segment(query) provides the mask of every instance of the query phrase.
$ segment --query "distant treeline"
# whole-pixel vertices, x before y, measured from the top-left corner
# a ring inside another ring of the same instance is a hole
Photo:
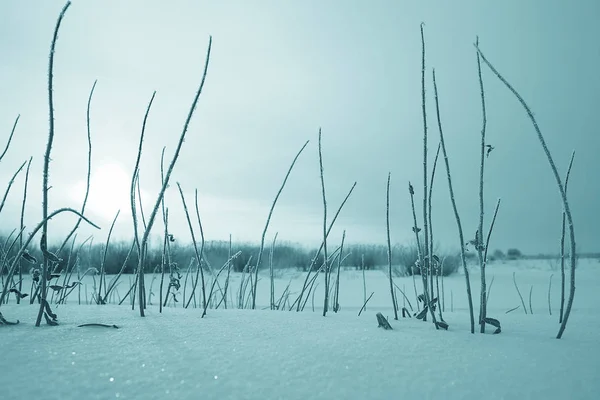
[[[82,272],[90,268],[100,270],[101,266],[109,274],[117,274],[122,268],[124,273],[133,273],[137,265],[137,253],[135,248],[132,252],[132,243],[122,242],[112,242],[105,253],[105,245],[101,243],[92,243],[76,244],[71,251],[71,246],[65,246],[58,256],[62,259],[56,271],[61,272],[67,269],[76,268]],[[214,269],[218,269],[225,264],[231,255],[241,252],[232,262],[232,271],[240,272],[248,265],[254,267],[260,248],[259,244],[239,243],[231,243],[224,241],[206,241],[203,251],[203,266],[207,263]],[[302,271],[307,271],[319,248],[308,248],[294,243],[279,243],[274,246],[272,257],[270,244],[264,247],[260,268],[269,268],[271,261],[275,269],[293,268]],[[388,250],[386,245],[369,245],[352,244],[344,246],[341,265],[346,268],[371,270],[388,264]],[[169,243],[169,250],[165,264],[168,271],[168,266],[175,267],[184,272],[191,266],[195,268],[196,253],[192,245],[180,245],[177,241]],[[401,267],[401,274],[411,274],[411,267],[417,259],[416,247],[396,245],[392,247],[392,265]],[[152,248],[148,250],[147,262],[147,272],[160,271],[163,264],[163,249]],[[8,252],[10,238],[0,235],[0,245],[2,249],[2,266],[16,255],[16,245]],[[459,262],[458,254],[439,256],[445,259],[445,275],[452,273],[458,268]],[[33,244],[28,252],[41,263],[41,252]],[[22,260],[23,273],[28,273],[36,264]],[[319,259],[314,262],[314,269],[318,269],[323,264],[323,255],[320,253]],[[329,255],[335,252],[339,244],[329,243]],[[49,248],[54,254],[58,252],[57,245]],[[338,258],[331,258],[330,263],[333,259],[337,267]],[[200,251],[200,242],[197,249]]]
[[[56,272],[74,268],[82,272],[90,268],[94,268],[99,271],[102,266],[107,274],[115,274],[123,269],[123,273],[133,273],[137,265],[137,253],[132,248],[132,243],[122,242],[112,242],[105,253],[105,244],[93,243],[76,244],[71,251],[71,246],[65,246],[59,255],[62,260],[59,265]],[[240,243],[231,243],[224,241],[206,241],[203,252],[203,264],[206,269],[206,262],[214,269],[218,269],[227,262],[230,255],[241,252],[232,262],[232,271],[240,272],[248,265],[254,267],[260,248],[258,244]],[[318,249],[304,247],[297,244],[281,242],[275,245],[272,256],[270,244],[264,247],[260,269],[269,268],[271,261],[275,269],[293,268],[302,271],[307,271]],[[370,245],[350,244],[344,246],[341,265],[345,268],[350,268],[370,270],[388,265],[388,248],[384,245]],[[196,268],[194,247],[190,245],[181,245],[177,241],[169,243],[168,259],[164,262],[166,269],[177,268],[181,271],[186,271],[189,267]],[[418,272],[412,268],[418,257],[416,246],[397,245],[392,247],[392,263],[398,274],[407,275]],[[505,253],[497,249],[488,256],[490,261],[509,259],[555,259],[557,256],[527,256],[513,248]],[[17,246],[10,247],[11,238],[0,235],[0,252],[2,273],[6,273],[8,262],[16,256]],[[443,274],[448,275],[456,272],[461,265],[459,252],[449,254],[437,254],[444,263]],[[147,262],[147,272],[160,271],[163,264],[163,249],[152,248],[148,250]],[[22,259],[22,272],[27,274],[32,267],[36,267],[36,263],[31,263]],[[41,262],[41,252],[33,244],[28,252]],[[314,269],[318,269],[323,264],[323,254],[314,263]],[[335,251],[340,244],[331,242],[329,246],[329,254]],[[469,260],[476,257],[475,251],[469,251],[465,254]],[[55,246],[49,249],[56,253],[59,249]],[[335,257],[334,261],[336,266],[339,259]],[[588,255],[593,258],[599,255]]]

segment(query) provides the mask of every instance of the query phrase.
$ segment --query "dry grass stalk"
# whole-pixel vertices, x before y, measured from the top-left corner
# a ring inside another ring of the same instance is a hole
[[[324,273],[324,297],[323,316],[326,316],[328,310],[329,294],[329,266],[327,242],[327,207],[324,177],[322,150],[322,133],[321,128],[319,128],[318,143],[318,149],[320,173],[320,177],[323,208],[323,218],[322,231],[323,237]]]
[[[349,256],[350,254],[343,258],[341,256],[343,252],[344,245],[346,234],[346,229],[343,232],[341,244],[340,249],[340,257],[338,257],[337,270],[337,274],[335,284],[335,290],[333,308],[334,312],[338,312],[340,308],[339,301],[340,279],[341,266],[345,258]]]
[[[363,284],[363,300],[365,304],[367,300],[366,291],[367,293],[366,285],[365,266],[364,258],[364,254],[365,253],[361,254],[361,265]],[[366,310],[366,305],[365,308]]]
[[[549,315],[552,316],[551,297],[552,279],[554,274],[551,274],[549,279],[548,296],[548,305]]]
[[[392,250],[390,234],[390,220],[389,216],[390,202],[390,187],[391,173],[388,173],[387,185],[386,196],[386,229],[387,233],[388,263],[388,273],[390,286],[391,298],[394,311],[394,319],[398,321],[398,314],[397,303],[395,295],[392,271]]]
[[[421,91],[423,126],[423,225],[424,247],[422,252],[420,249],[420,262],[421,274],[424,285],[424,292],[426,303],[431,310],[431,298],[429,294],[428,283],[428,276],[430,269],[429,238],[429,230],[427,206],[428,204],[428,175],[427,171],[428,141],[428,131],[426,105],[425,82],[425,73],[426,69],[425,60],[425,52],[424,23],[421,23],[420,27],[422,50]],[[435,315],[432,310],[432,318],[435,324]],[[417,224],[415,222],[415,230]],[[418,240],[418,233],[416,232]]]
[[[461,253],[461,257],[465,278],[467,295],[469,307],[471,327],[471,333],[474,333],[474,317],[472,297],[469,273],[466,263],[465,248],[465,241],[461,222],[457,207],[452,183],[451,174],[448,157],[445,145],[440,113],[438,93],[435,72],[435,70],[432,71],[433,80],[438,127],[440,135],[440,142],[444,156],[450,197],[458,229]]]
[[[88,142],[88,154],[87,165],[86,184],[86,188],[82,205],[81,210],[81,214],[84,214],[87,203],[89,196],[91,176],[92,153],[91,130],[90,125],[91,116],[90,118],[91,103],[97,82],[97,80],[95,80],[90,91],[87,104],[86,115],[87,138]],[[80,225],[82,219],[78,219],[75,225],[64,240],[57,253],[60,254],[62,250],[66,244],[75,233]]]
[[[139,233],[138,224],[136,200],[136,185],[139,178],[139,168],[142,152],[146,125],[148,116],[156,94],[156,91],[154,91],[149,102],[144,116],[136,160],[133,172],[130,190],[130,197],[134,236],[134,242],[137,249],[138,257],[138,264],[136,281],[140,286],[140,315],[144,317],[143,292],[145,291],[143,283],[143,272],[141,269],[144,259],[144,254],[145,250],[141,244]],[[132,300],[132,309],[135,304],[135,300]]]
[[[366,307],[368,302],[374,294],[374,292],[373,292],[368,296],[370,297],[366,298],[363,304],[363,305],[359,311],[358,316],[360,316],[362,312],[362,311],[366,311]]]
[[[487,236],[486,242],[483,246],[483,252],[481,260],[482,274],[484,276],[487,264],[487,255],[492,232],[494,227],[501,200],[502,199],[498,199],[493,216]],[[482,295],[481,299],[482,301],[480,319],[480,323],[482,328],[480,333],[485,333],[485,327],[487,315],[487,295]],[[485,279],[482,278],[482,293],[487,290],[485,286]]]
[[[433,297],[434,290],[433,282],[434,278],[434,274],[436,277],[436,285],[438,285],[437,280],[438,280],[437,275],[438,277],[437,271],[439,262],[434,255],[434,241],[432,219],[432,202],[433,186],[440,152],[441,148],[441,144],[438,144],[434,160],[429,187],[428,202],[428,213],[429,235],[430,239],[429,244],[430,266],[429,270],[430,282],[430,292]],[[439,302],[439,292],[437,295]],[[441,313],[441,306],[440,308],[439,308]]]
[[[33,157],[30,157],[27,165],[24,184],[23,194],[23,198],[21,206],[20,219],[20,229],[22,230],[25,228],[24,223],[24,219],[28,188],[29,176],[31,164]],[[23,261],[19,260],[19,272],[18,270],[19,278],[19,289],[18,287],[19,292],[22,292],[22,262]],[[23,244],[23,237],[21,234],[19,245],[21,248]],[[20,300],[21,300],[20,296],[17,296],[17,304],[20,304]]]
[[[480,208],[478,229],[475,240],[475,246],[479,260],[481,276],[480,311],[479,317],[480,325],[480,332],[485,334],[485,319],[487,315],[486,298],[486,261],[483,254],[484,248],[483,242],[484,202],[484,178],[485,156],[486,138],[487,116],[486,109],[485,94],[481,70],[481,65],[479,53],[477,55],[478,78],[479,80],[482,111],[481,145],[480,148],[480,164],[479,187],[479,204]],[[477,36],[476,42],[478,45],[479,41]]]
[[[61,23],[71,3],[69,0],[61,11],[57,20],[51,45],[48,70],[49,128],[48,139],[44,159],[43,175],[42,194],[42,211],[43,217],[42,234],[40,246],[43,250],[47,248],[48,222],[49,218],[48,209],[48,192],[49,170],[50,158],[54,137],[54,111],[53,88],[53,68],[56,44]],[[42,269],[41,290],[41,300],[35,326],[39,327],[45,310],[47,291],[47,282],[46,278],[48,271],[49,261],[47,255],[44,253]]]
[[[275,309],[275,297],[274,274],[274,270],[273,259],[275,244],[277,239],[278,233],[277,231],[273,239],[270,251],[269,260],[270,282],[270,309],[273,310]]]
[[[516,277],[516,272],[513,272],[513,279],[514,285],[516,289],[522,304],[524,311],[525,314],[527,314],[527,307],[526,309],[525,303],[522,296],[517,284]]]
[[[532,297],[533,285],[531,285],[529,293],[529,306],[530,314],[533,314],[532,305]]]
[[[147,246],[147,241],[156,217],[157,213],[170,179],[172,173],[180,153],[186,134],[204,85],[208,69],[212,44],[212,35],[209,40],[204,69],[201,82],[192,103],[172,159],[170,163],[160,192],[156,200],[153,208],[148,220],[146,228],[139,248],[141,248],[138,266],[140,301],[143,301],[144,291],[144,277],[145,253]],[[144,317],[144,304],[139,304],[140,316]]]
[[[107,288],[103,301],[106,302],[107,298],[116,287],[126,267],[130,257],[135,247],[135,243],[132,243],[132,244],[126,256],[121,265],[121,267],[119,271],[116,276],[112,278]]]
[[[60,208],[51,213],[35,227],[27,237],[23,244],[14,257],[8,271],[8,277],[12,276],[16,270],[20,259],[35,236],[43,227],[50,220],[57,215],[65,212],[69,212],[81,217],[86,222],[96,229],[100,229],[99,227],[77,211],[71,208]],[[7,279],[0,295],[0,305],[4,303],[5,298],[8,294],[8,285],[11,279]]]
[[[547,158],[558,187],[569,227],[570,243],[570,268],[571,266],[570,292],[567,305],[557,337],[560,340],[565,330],[572,307],[575,293],[576,246],[575,233],[572,215],[567,197],[566,190],[544,138],[536,119],[528,105],[521,96],[512,86],[496,69],[485,57],[477,45],[476,47],[478,52],[484,62],[498,78],[513,94],[521,104],[525,110],[536,132],[541,145]]]
[[[205,242],[204,234],[201,222],[200,225],[201,244],[199,252],[196,239],[183,192],[183,191],[178,181],[177,183],[178,187],[187,220],[196,258],[197,269],[196,278],[193,283],[192,292],[190,296],[185,304],[185,308],[188,308],[195,295],[198,281],[201,279],[202,285],[201,284],[202,296],[202,306],[205,311],[207,307],[205,289],[205,280],[202,265],[202,261]],[[196,203],[197,205],[197,189],[196,191]]]
[[[417,220],[414,201],[414,190],[412,185],[409,181],[409,191],[414,224],[413,229],[416,238],[418,255],[418,261],[422,279],[424,294],[423,292],[424,302],[424,311],[427,310],[429,311],[436,329],[439,329],[433,308],[433,304],[429,295],[428,284],[426,274],[423,253],[422,255],[419,234],[420,230],[417,225]],[[426,313],[424,313],[423,321],[426,321]],[[417,304],[418,302],[419,296],[417,296]]]
[[[296,311],[299,312],[301,307],[302,302],[301,301],[308,286],[309,278],[320,255],[323,248],[324,242],[322,241],[320,246],[312,260],[310,265],[309,265],[307,274],[300,293],[296,301],[293,303],[298,305]],[[355,188],[357,183],[355,181],[354,183],[344,199],[340,205],[330,224],[325,237],[328,237],[342,209],[352,193]]]
[[[260,249],[257,257],[254,280],[254,284],[251,288],[252,294],[252,309],[255,309],[256,305],[256,300],[258,277],[258,271],[260,266],[262,255],[264,248],[264,244],[266,235],[270,221],[272,215],[276,204],[282,192],[294,166],[296,162],[300,155],[306,147],[310,141],[306,141],[294,158],[287,172],[280,188],[275,197],[270,209],[264,229],[262,233]]]
[[[560,256],[561,278],[561,297],[559,319],[559,323],[562,323],[564,313],[565,293],[565,242],[566,220],[566,215],[563,209],[562,216],[561,234],[560,245]],[[565,193],[568,189],[568,185],[570,174],[574,159],[575,153],[573,150],[570,160],[566,175],[565,182]]]
[[[15,173],[14,173],[9,182],[6,189],[1,202],[0,203],[0,212],[2,211],[5,205],[6,200],[11,189],[17,176],[25,166],[27,163],[25,160],[20,166]]]
[[[116,222],[120,213],[120,210],[118,210],[112,222],[108,233],[106,242],[102,256],[100,262],[100,281],[96,298],[97,304],[106,304],[105,302],[108,296],[107,297],[106,284],[105,287],[105,293],[102,297],[102,286],[105,275],[105,263],[112,233]]]
[[[6,145],[3,151],[0,155],[0,161],[2,160],[8,151],[18,124],[20,117],[20,113],[16,118],[12,128]]]

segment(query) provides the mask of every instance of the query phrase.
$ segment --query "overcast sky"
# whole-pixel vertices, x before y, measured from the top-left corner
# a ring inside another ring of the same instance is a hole
[[[147,126],[140,177],[146,216],[154,202],[160,183],[160,154],[164,145],[169,161],[201,78],[209,35],[213,35],[213,49],[206,83],[167,193],[171,231],[183,242],[190,238],[175,182],[181,183],[192,211],[194,188],[199,190],[199,206],[206,238],[258,242],[272,201],[294,156],[306,140],[311,141],[293,171],[273,215],[267,239],[279,231],[279,239],[312,245],[320,241],[322,212],[317,148],[318,128],[322,127],[326,187],[330,219],[355,180],[358,185],[338,221],[331,240],[338,241],[346,228],[348,241],[385,244],[385,201],[387,172],[392,173],[391,212],[392,242],[409,243],[413,240],[408,181],[415,185],[418,216],[422,216],[422,178],[421,49],[419,23],[425,22],[430,163],[439,141],[432,94],[431,69],[436,67],[442,115],[457,201],[467,238],[473,238],[478,222],[478,181],[481,110],[474,43],[476,34],[487,57],[519,91],[533,109],[563,177],[572,151],[577,151],[568,190],[580,251],[600,251],[600,182],[598,178],[600,79],[597,71],[600,64],[600,2],[593,0],[428,1],[424,2],[390,1],[123,1],[109,0],[100,2],[74,1],[62,24],[55,57],[54,89],[56,134],[50,171],[51,208],[66,206],[81,208],[87,161],[86,103],[93,80],[98,79],[91,112],[92,158],[92,188],[87,213],[103,230],[80,229],[80,239],[94,233],[97,241],[104,241],[113,216],[121,209],[114,235],[125,239],[133,232],[128,193],[144,112],[154,89],[157,93]],[[484,67],[488,115],[487,142],[496,148],[487,160],[485,183],[486,232],[498,197],[502,201],[490,247],[494,248],[516,247],[527,253],[558,252],[562,209],[559,193],[547,161],[525,112],[504,86]],[[48,129],[47,63],[52,31],[64,1],[5,1],[0,5],[0,135],[3,147],[17,115],[22,114],[10,149],[0,164],[0,181],[3,188],[21,163],[33,155],[25,225],[34,226],[41,219],[41,176]],[[433,219],[435,238],[445,248],[458,248],[457,229],[449,198],[444,165],[440,163],[434,188]],[[17,227],[25,174],[20,172],[0,216],[1,229],[5,234]],[[54,219],[49,228],[53,240],[58,242],[74,223],[74,217],[64,216]],[[159,219],[156,234],[164,229]]]

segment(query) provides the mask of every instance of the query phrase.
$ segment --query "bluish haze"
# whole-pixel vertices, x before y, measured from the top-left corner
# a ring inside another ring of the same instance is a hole
[[[114,235],[121,239],[131,237],[132,227],[128,193],[144,112],[154,89],[158,92],[148,121],[141,171],[142,198],[147,216],[160,186],[160,153],[164,145],[169,162],[202,74],[209,35],[213,35],[213,50],[206,83],[167,194],[171,231],[184,242],[190,239],[175,181],[182,184],[190,207],[197,187],[206,238],[258,242],[272,201],[293,157],[306,140],[312,141],[296,165],[274,213],[267,239],[279,231],[279,239],[313,245],[320,241],[322,212],[317,149],[318,128],[322,126],[325,176],[330,217],[355,180],[358,186],[339,219],[331,240],[339,240],[344,228],[349,242],[385,243],[385,190],[388,171],[392,173],[392,242],[411,243],[412,217],[407,187],[410,180],[415,187],[419,216],[422,202],[421,46],[419,24],[425,22],[430,163],[439,142],[430,70],[436,68],[443,121],[458,205],[467,237],[473,238],[478,222],[479,143],[482,120],[474,42],[478,34],[482,50],[532,107],[563,177],[572,151],[577,151],[568,189],[580,251],[599,251],[600,223],[598,216],[600,185],[598,178],[600,80],[599,3],[593,0],[565,1],[359,1],[237,1],[215,2],[185,1],[108,1],[96,2],[74,1],[63,22],[56,50],[54,84],[56,133],[50,170],[51,208],[62,206],[81,207],[87,160],[86,101],[95,78],[98,82],[91,109],[92,159],[92,189],[87,215],[102,226],[100,233],[83,226],[79,238],[94,233],[98,241],[104,241],[114,214],[121,209]],[[518,247],[525,253],[558,253],[562,206],[554,178],[527,115],[509,91],[484,67],[483,72],[488,112],[487,142],[495,148],[487,160],[485,183],[486,231],[498,198],[503,198],[490,247],[494,248]],[[0,5],[0,137],[4,144],[17,114],[22,114],[11,147],[0,164],[0,184],[3,188],[20,164],[33,155],[25,225],[31,227],[41,219],[41,171],[48,130],[47,64],[51,37],[63,1],[6,1]],[[435,237],[442,247],[458,249],[458,236],[442,162],[434,186],[433,221]],[[25,171],[20,172],[0,216],[1,229],[5,234],[18,226]],[[50,224],[49,233],[56,242],[74,225],[74,217],[58,217]],[[155,234],[162,232],[162,221],[156,221]]]

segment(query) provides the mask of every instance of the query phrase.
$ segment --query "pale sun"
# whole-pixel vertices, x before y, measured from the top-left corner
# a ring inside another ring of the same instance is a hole
[[[130,207],[130,192],[131,178],[118,163],[106,163],[92,170],[89,195],[86,207],[86,213],[94,214],[110,221],[115,217],[117,211],[121,210],[121,214],[128,211]],[[86,183],[84,179],[72,187],[71,193],[71,198],[81,204],[85,198]]]

